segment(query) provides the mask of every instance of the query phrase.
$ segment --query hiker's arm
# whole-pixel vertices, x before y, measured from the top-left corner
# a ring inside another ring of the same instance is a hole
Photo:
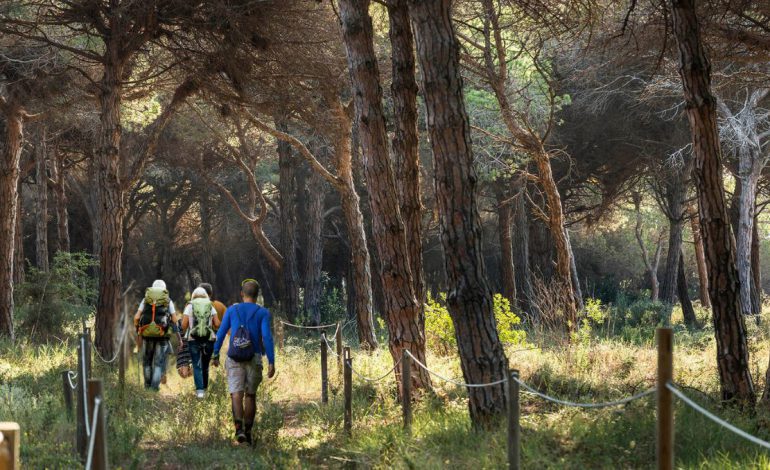
[[[221,321],[220,321],[217,313],[215,308],[213,306],[212,309],[212,325],[218,329],[221,325]]]
[[[187,331],[189,327],[189,318],[187,315],[183,315],[182,321],[182,325],[181,330],[183,331]]]
[[[216,340],[213,351],[213,357],[218,357],[221,347],[226,336],[229,331],[230,327],[230,318],[229,311],[230,310],[226,311],[219,329],[216,336]]]
[[[274,344],[271,331],[271,315],[269,312],[263,316],[261,325],[261,329],[263,345],[265,352],[267,356],[269,365],[273,366],[275,361],[274,350]]]

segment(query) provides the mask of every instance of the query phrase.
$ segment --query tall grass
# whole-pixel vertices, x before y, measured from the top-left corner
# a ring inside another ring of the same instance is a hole
[[[434,379],[435,395],[426,397],[415,406],[412,436],[404,435],[393,375],[374,385],[354,377],[353,434],[349,439],[342,431],[342,391],[334,356],[330,355],[330,404],[320,404],[319,338],[288,331],[284,350],[278,353],[278,375],[260,388],[256,444],[252,449],[233,444],[229,402],[223,370],[214,368],[211,389],[205,400],[195,400],[192,380],[179,378],[173,368],[159,394],[146,391],[140,385],[138,365],[131,361],[123,394],[117,387],[117,370],[94,361],[94,376],[104,378],[109,426],[109,452],[114,468],[505,468],[505,434],[502,428],[489,432],[476,432],[470,428],[465,390]],[[600,410],[578,410],[559,407],[522,394],[522,468],[653,468],[655,449],[655,401],[649,397],[623,407]],[[632,340],[595,331],[589,342],[546,341],[531,333],[527,338],[533,349],[511,346],[507,352],[512,366],[520,369],[523,380],[552,395],[572,400],[599,401],[623,397],[654,385],[656,355],[650,326]],[[75,423],[65,412],[62,400],[60,371],[76,367],[74,341],[44,344],[0,342],[0,420],[18,421],[22,427],[22,458],[26,468],[77,468],[81,465],[73,453]],[[720,428],[678,402],[676,410],[676,458],[679,469],[770,468],[769,454]],[[768,413],[761,408],[753,417],[719,407],[713,335],[709,332],[686,332],[673,312],[672,321],[676,330],[675,379],[692,398],[744,429],[764,439],[770,439]],[[354,349],[353,366],[362,374],[377,377],[392,367],[392,359],[385,347],[372,354]],[[760,390],[768,352],[766,334],[762,328],[750,328],[753,372]],[[447,376],[462,378],[457,357],[428,354],[429,365]]]

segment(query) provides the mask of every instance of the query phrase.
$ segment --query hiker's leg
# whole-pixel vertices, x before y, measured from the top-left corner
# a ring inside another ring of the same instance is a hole
[[[243,418],[244,414],[243,405],[243,398],[246,381],[246,368],[242,363],[238,363],[227,357],[225,360],[225,369],[227,374],[228,384],[228,388],[231,395],[231,399],[232,411],[236,434],[242,431],[243,427]]]
[[[207,341],[202,344],[201,349],[201,360],[202,380],[203,390],[207,389],[209,381],[209,370],[210,362],[212,357],[214,342]]]
[[[255,419],[256,409],[256,395],[252,393],[246,393],[244,397],[243,404],[244,409],[243,414],[244,425],[246,434],[249,439],[251,438],[251,434]]]
[[[152,384],[153,366],[153,357],[155,350],[153,342],[149,341],[144,341],[143,348],[144,346],[143,357],[143,368],[144,382],[145,388],[150,388]]]
[[[249,364],[247,373],[246,392],[244,400],[244,422],[247,438],[250,440],[256,412],[256,391],[262,380],[262,365],[261,356],[257,355]]]
[[[236,434],[243,428],[244,414],[244,392],[237,392],[235,393],[231,393],[231,399],[232,411],[235,428]]]
[[[190,350],[193,372],[194,381],[196,390],[202,390],[205,388],[203,383],[201,359],[202,352],[201,349],[201,343],[195,340],[191,340],[188,344]]]
[[[162,376],[165,374],[168,350],[170,346],[168,341],[156,341],[154,345],[155,352],[153,359],[152,383],[151,387],[156,390],[159,390]]]

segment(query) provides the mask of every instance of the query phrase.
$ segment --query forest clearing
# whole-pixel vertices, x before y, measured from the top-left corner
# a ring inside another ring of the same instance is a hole
[[[731,0],[0,0],[0,470],[24,468],[637,468],[770,468],[770,214],[770,1]]]

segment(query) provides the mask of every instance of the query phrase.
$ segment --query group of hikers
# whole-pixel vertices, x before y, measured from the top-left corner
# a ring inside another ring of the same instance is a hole
[[[165,378],[168,357],[171,352],[171,334],[179,336],[180,347],[177,353],[177,369],[183,378],[189,377],[191,365],[197,399],[204,399],[209,382],[209,366],[219,367],[220,363],[219,355],[229,333],[229,339],[224,366],[232,402],[232,411],[235,428],[235,437],[238,442],[251,444],[251,434],[256,412],[256,391],[263,378],[263,355],[268,359],[268,379],[275,375],[274,346],[271,330],[271,315],[268,309],[258,304],[259,285],[255,279],[245,279],[241,285],[241,303],[236,303],[228,307],[214,298],[212,284],[202,283],[193,290],[180,319],[163,280],[157,280],[147,289],[134,317],[134,324],[137,330],[138,343],[143,349],[143,371],[145,388],[158,391]]]

